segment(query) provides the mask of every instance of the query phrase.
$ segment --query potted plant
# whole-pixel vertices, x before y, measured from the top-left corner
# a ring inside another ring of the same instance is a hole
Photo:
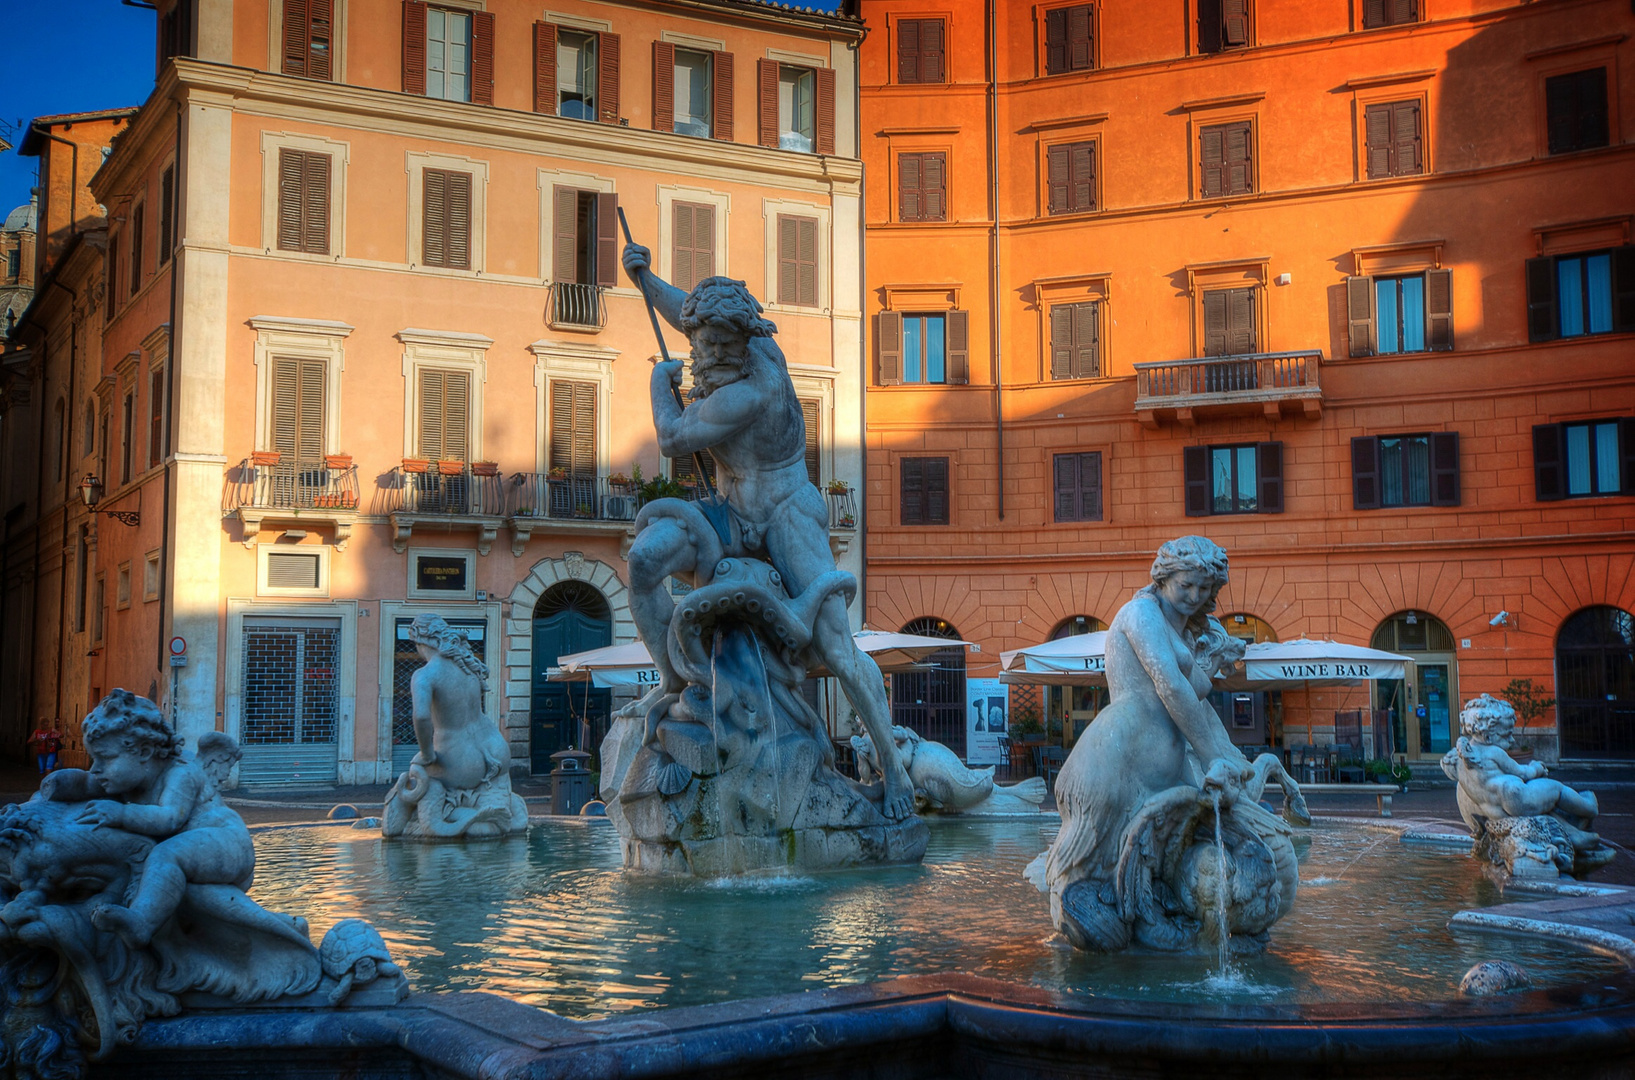
[[[402,471],[406,473],[422,474],[428,472],[430,465],[430,459],[419,457],[404,457],[402,461]]]
[[[547,471],[546,476],[547,481],[552,482],[562,482],[567,480],[568,476],[566,468],[560,466],[551,468]]]
[[[829,481],[827,485],[827,492],[831,495],[845,495],[851,490],[848,484],[843,480],[836,478]]]
[[[531,506],[525,506],[517,508],[512,515],[518,517],[531,517],[535,515],[535,509]]]
[[[610,487],[621,491],[628,490],[632,484],[632,478],[621,472],[615,472],[608,476],[607,481]]]
[[[438,473],[443,476],[456,476],[461,475],[465,472],[466,466],[465,462],[457,459],[442,459],[437,462]]]
[[[1555,699],[1544,695],[1542,688],[1535,685],[1531,679],[1512,679],[1501,691],[1499,696],[1509,703],[1515,711],[1518,729],[1532,728],[1555,703]],[[1520,763],[1530,762],[1536,752],[1531,745],[1513,747],[1509,752],[1512,759]]]
[[[269,467],[276,466],[281,458],[281,452],[277,450],[259,450],[252,451],[251,458],[252,464],[258,467]]]
[[[1387,759],[1376,758],[1364,762],[1363,771],[1368,783],[1391,783],[1396,785],[1405,792],[1407,783],[1413,774],[1406,764]]]
[[[480,461],[472,463],[471,467],[473,475],[481,477],[496,477],[500,474],[497,463],[492,461]]]
[[[337,506],[344,509],[357,509],[359,502],[359,496],[355,493],[347,492],[336,496],[337,502]]]
[[[844,528],[854,528],[856,524],[855,514],[845,513],[839,519],[839,527]]]
[[[574,516],[578,518],[590,518],[594,516],[594,509],[590,503],[578,503],[574,510]]]
[[[354,461],[351,454],[330,454],[325,456],[325,467],[330,470],[343,471],[350,469]]]

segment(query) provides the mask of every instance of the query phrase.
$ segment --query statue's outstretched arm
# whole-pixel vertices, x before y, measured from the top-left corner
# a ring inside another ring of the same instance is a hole
[[[652,269],[650,251],[641,245],[627,244],[622,261],[628,275],[636,286],[641,289],[658,314],[675,329],[680,331],[680,308],[687,294],[660,278]]]
[[[693,402],[683,412],[655,388],[653,396],[656,428],[661,453],[670,458],[681,457],[717,445],[752,423],[771,404],[749,379],[722,386],[707,397]]]

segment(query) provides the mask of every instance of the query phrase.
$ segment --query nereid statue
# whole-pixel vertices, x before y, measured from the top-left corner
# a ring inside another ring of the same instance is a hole
[[[87,716],[83,728],[91,769],[64,769],[48,776],[32,800],[0,810],[0,981],[3,1000],[1,1075],[20,1077],[78,1077],[86,1057],[96,1062],[133,1039],[147,1017],[176,1014],[184,1002],[218,1006],[314,995],[313,1005],[346,999],[353,983],[319,989],[325,973],[305,920],[266,911],[247,896],[256,864],[251,836],[237,813],[223,803],[217,788],[240,754],[230,737],[206,733],[195,760],[181,758],[182,744],[152,701],[115,689]],[[381,946],[379,1000],[396,1001],[407,988]]]
[[[420,748],[407,771],[400,776],[386,797],[382,823],[384,836],[435,839],[498,837],[527,830],[527,804],[511,790],[509,774],[510,748],[493,720],[483,710],[483,688],[489,670],[475,656],[465,635],[449,626],[440,615],[416,616],[408,631],[425,663],[411,678],[413,721]]]
[[[1504,868],[1514,876],[1554,878],[1560,873],[1579,876],[1609,863],[1616,853],[1590,830],[1599,807],[1594,793],[1582,793],[1547,777],[1543,763],[1517,764],[1508,752],[1514,742],[1515,712],[1510,703],[1484,694],[1468,701],[1460,712],[1461,736],[1441,761],[1442,770],[1457,783],[1457,803],[1474,839],[1473,854]]]
[[[916,807],[921,813],[974,814],[1037,814],[1047,792],[1044,778],[1032,777],[1013,785],[1001,786],[994,784],[994,766],[978,769],[969,769],[950,748],[902,725],[891,728],[898,753],[914,786]],[[866,782],[879,773],[878,756],[872,738],[865,732],[857,732],[849,740],[858,764],[859,777]]]
[[[1269,927],[1291,909],[1299,879],[1290,828],[1257,804],[1264,783],[1274,774],[1285,788],[1285,816],[1297,821],[1307,818],[1298,788],[1268,754],[1252,765],[1237,750],[1208,700],[1212,674],[1241,658],[1242,650],[1209,615],[1227,578],[1227,554],[1205,537],[1187,536],[1162,545],[1152,566],[1152,582],[1115,615],[1105,643],[1110,702],[1076,743],[1057,779],[1056,794],[1063,825],[1050,849],[1029,867],[1028,877],[1049,893],[1053,923],[1078,948],[1103,952],[1122,950],[1132,943],[1179,951],[1206,941],[1220,946],[1223,928],[1234,952],[1263,948]]]
[[[687,295],[652,275],[647,249],[631,244],[623,264],[659,314],[691,339],[692,402],[681,403],[682,362],[659,362],[651,375],[651,399],[660,452],[671,459],[709,453],[720,495],[701,503],[661,498],[641,508],[629,560],[634,621],[658,668],[661,683],[641,701],[621,712],[603,746],[601,790],[630,867],[709,876],[778,867],[818,869],[864,863],[918,861],[929,833],[913,815],[913,786],[895,752],[880,671],[852,640],[846,610],[857,588],[852,576],[837,569],[829,544],[827,507],[806,472],[804,422],[784,356],[772,338],[776,329],[741,282],[712,276]],[[833,673],[882,751],[880,783],[866,788],[838,775],[825,725],[799,693],[807,670],[821,664]],[[670,594],[672,576],[695,586],[677,605]]]

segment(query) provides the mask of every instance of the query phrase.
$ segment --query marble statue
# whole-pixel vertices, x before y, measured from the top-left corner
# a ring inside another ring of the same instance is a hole
[[[525,802],[510,789],[510,747],[492,719],[483,711],[483,691],[489,669],[473,654],[466,636],[435,614],[416,616],[408,631],[425,663],[411,678],[412,718],[420,750],[386,796],[381,828],[384,836],[420,839],[467,839],[497,837],[526,831],[528,815]]]
[[[1513,876],[1554,878],[1564,873],[1578,877],[1610,862],[1615,852],[1591,830],[1599,806],[1596,797],[1547,778],[1543,763],[1518,764],[1508,753],[1514,742],[1515,712],[1508,702],[1484,694],[1467,702],[1460,714],[1461,736],[1440,762],[1443,772],[1457,783],[1457,803],[1474,839],[1473,854],[1500,866]]]
[[[853,577],[837,569],[829,546],[827,506],[806,472],[804,422],[785,359],[773,338],[776,329],[741,282],[712,276],[685,294],[652,274],[647,249],[630,243],[622,261],[654,311],[691,339],[692,400],[681,400],[682,362],[665,360],[654,367],[650,389],[659,450],[670,459],[709,453],[719,494],[697,502],[666,498],[642,506],[629,556],[632,613],[660,677],[647,697],[620,712],[602,749],[601,792],[630,868],[710,876],[774,868],[820,869],[868,863],[919,861],[929,833],[913,815],[914,789],[890,739],[890,721],[879,668],[852,640],[846,612],[857,588]],[[837,774],[826,726],[799,694],[806,671],[821,664],[832,673],[882,750],[880,783],[864,786]],[[672,576],[695,586],[678,604],[671,597]]]
[[[84,719],[83,732],[91,769],[62,769],[48,776],[33,799],[0,811],[0,1066],[0,1076],[70,1078],[134,1039],[147,1017],[176,1014],[187,1003],[240,1005],[282,998],[327,1005],[338,983],[328,986],[305,920],[266,911],[247,896],[256,864],[251,836],[237,813],[222,801],[218,787],[240,754],[234,742],[221,733],[206,733],[194,760],[181,757],[182,744],[152,701],[115,689]],[[380,1000],[395,1001],[407,990],[400,973],[379,985]]]
[[[1151,568],[1152,581],[1115,615],[1105,645],[1110,701],[1076,743],[1057,778],[1055,793],[1063,824],[1050,849],[1029,868],[1028,878],[1049,893],[1052,921],[1075,947],[1105,953],[1135,945],[1183,951],[1203,944],[1245,953],[1265,946],[1268,928],[1293,906],[1299,876],[1289,827],[1258,805],[1259,792],[1271,774],[1298,798],[1298,786],[1269,761],[1253,766],[1237,750],[1208,700],[1212,675],[1243,654],[1209,613],[1227,578],[1227,554],[1207,538],[1189,535],[1162,545]],[[1291,801],[1284,814],[1297,821],[1304,813],[1304,804]]]
[[[898,753],[914,786],[916,809],[921,813],[960,814],[1037,814],[1047,792],[1044,779],[1036,776],[1008,786],[995,785],[993,766],[974,770],[965,766],[956,753],[940,742],[926,739],[917,732],[901,725],[891,728]],[[859,778],[866,783],[878,775],[879,765],[873,739],[865,732],[855,732],[849,740],[858,764]],[[861,726],[854,718],[853,727]]]

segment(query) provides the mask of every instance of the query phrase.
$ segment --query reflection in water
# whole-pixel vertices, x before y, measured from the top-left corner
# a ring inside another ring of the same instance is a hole
[[[1451,999],[1464,972],[1479,960],[1510,959],[1543,984],[1583,981],[1618,969],[1612,961],[1522,939],[1447,932],[1446,921],[1456,910],[1504,902],[1473,860],[1411,849],[1363,828],[1314,828],[1300,854],[1302,886],[1294,911],[1275,928],[1266,954],[1234,962],[1232,980],[1210,980],[1212,956],[1127,953],[1104,957],[1072,951],[1053,933],[1044,896],[1020,878],[1022,870],[1055,836],[1055,822],[951,822],[934,825],[925,864],[800,877],[766,877],[710,882],[631,876],[621,869],[616,833],[603,822],[536,825],[527,836],[464,845],[391,842],[337,827],[259,831],[256,898],[268,908],[307,914],[316,940],[338,919],[357,915],[377,925],[416,989],[487,990],[583,1019],[643,1008],[734,1000],[911,974],[961,972],[1025,982],[1086,996],[1206,1001],[1397,1001]]]

